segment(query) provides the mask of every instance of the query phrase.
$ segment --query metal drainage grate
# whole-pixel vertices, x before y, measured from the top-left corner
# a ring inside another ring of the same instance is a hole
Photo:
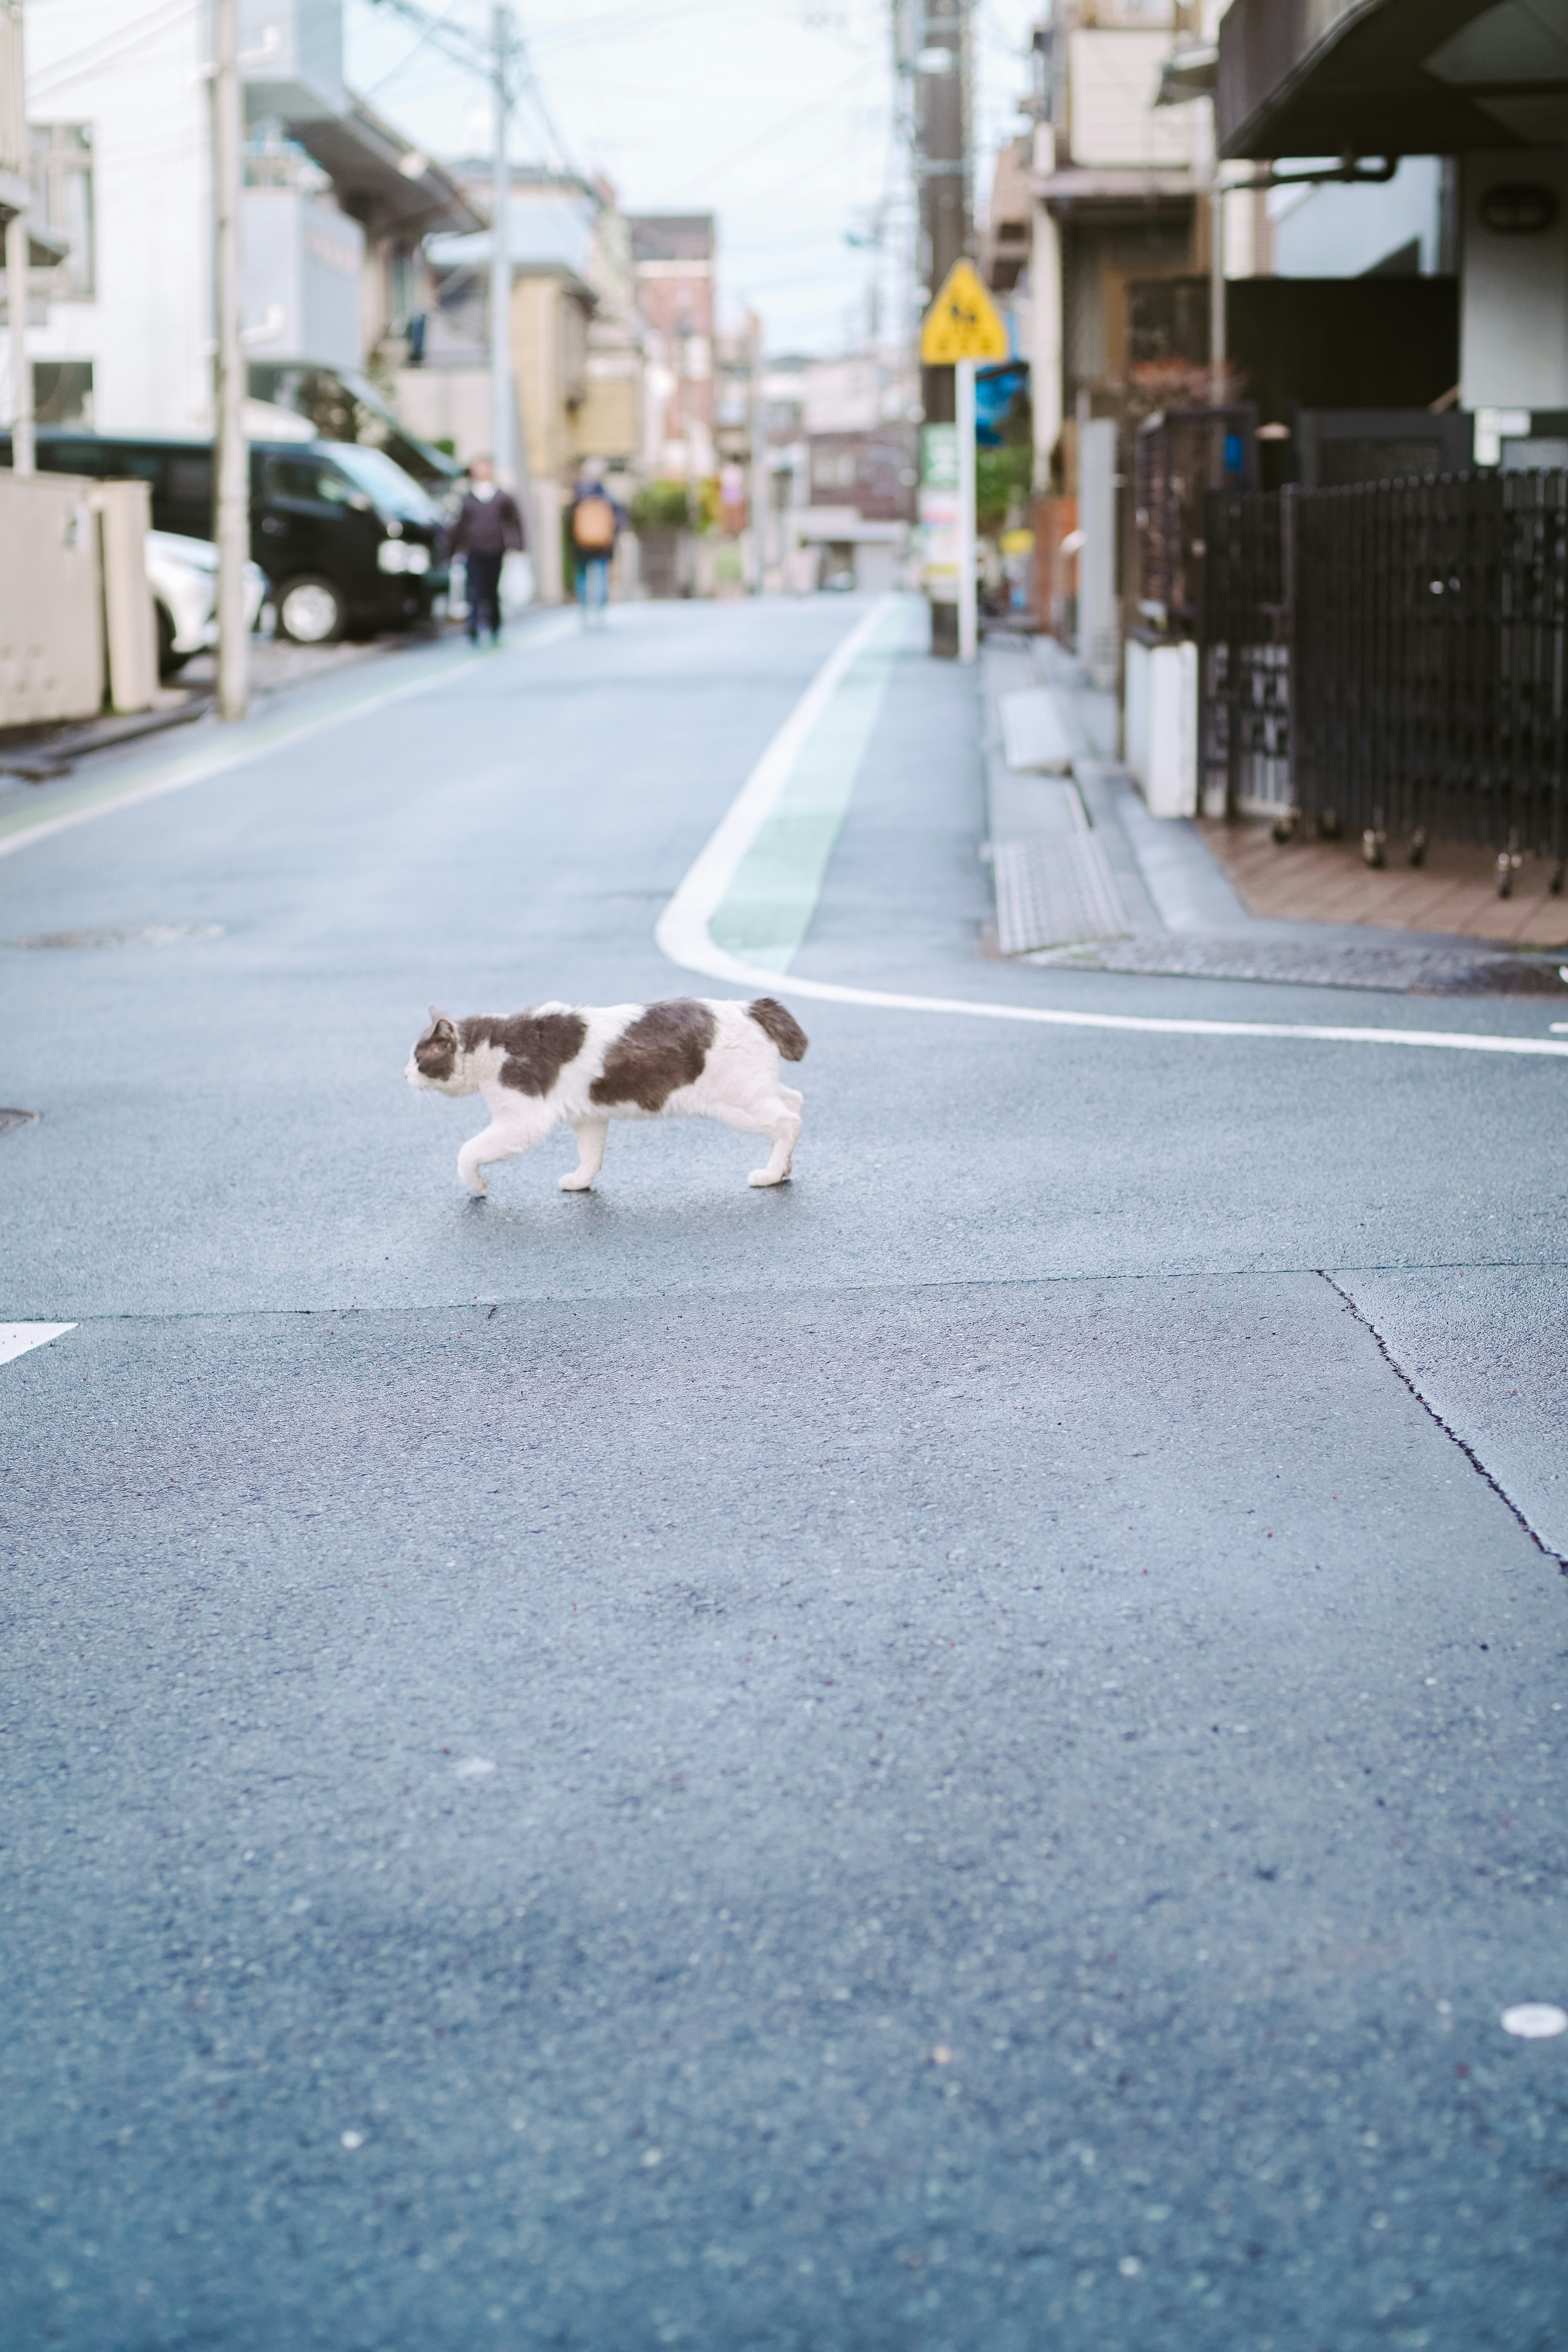
[[[1130,929],[1114,878],[1100,843],[1092,834],[1043,836],[995,845],[994,857],[999,947],[1006,956],[1047,947],[1125,936]]]
[[[153,924],[137,927],[88,929],[21,937],[7,942],[12,948],[21,950],[71,950],[143,946],[159,947],[223,936],[224,925],[214,923],[185,923],[178,924]]]
[[[39,1113],[20,1108],[0,1107],[0,1136],[38,1121]]]

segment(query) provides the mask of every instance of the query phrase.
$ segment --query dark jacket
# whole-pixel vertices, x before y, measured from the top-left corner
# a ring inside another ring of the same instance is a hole
[[[465,496],[449,541],[449,553],[493,556],[525,547],[525,533],[520,510],[512,495],[500,488],[489,500],[479,499],[470,489]]]

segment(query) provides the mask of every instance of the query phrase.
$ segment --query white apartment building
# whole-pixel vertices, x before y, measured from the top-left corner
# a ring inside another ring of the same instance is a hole
[[[51,0],[26,12],[27,115],[34,215],[67,239],[66,259],[32,278],[26,343],[38,421],[115,430],[205,432],[212,428],[213,302],[210,96],[211,10],[206,0],[174,0],[132,11],[124,0]],[[369,362],[405,356],[423,307],[423,236],[434,227],[473,229],[479,219],[451,177],[354,98],[342,80],[342,0],[240,0],[247,144],[241,223],[243,334],[248,357],[270,399],[321,375],[352,378]],[[9,380],[0,386],[0,413],[13,412]]]

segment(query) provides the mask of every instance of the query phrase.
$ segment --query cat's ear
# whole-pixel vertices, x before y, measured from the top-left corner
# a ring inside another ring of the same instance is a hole
[[[451,1018],[432,1003],[428,1008],[432,1025],[437,1028],[455,1031],[456,1024]]]

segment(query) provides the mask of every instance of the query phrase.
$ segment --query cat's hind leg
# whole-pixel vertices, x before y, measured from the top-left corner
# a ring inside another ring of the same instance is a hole
[[[574,1123],[579,1155],[578,1167],[559,1178],[560,1188],[566,1191],[582,1192],[590,1189],[602,1165],[609,1129],[609,1120],[586,1118]]]
[[[791,1173],[793,1150],[803,1125],[798,1108],[802,1098],[795,1090],[781,1088],[752,1108],[716,1108],[710,1113],[725,1124],[744,1132],[769,1136],[773,1147],[766,1167],[752,1171],[747,1181],[753,1187],[773,1186],[786,1180]]]
[[[516,1120],[493,1120],[489,1127],[463,1145],[457,1160],[459,1180],[472,1195],[482,1199],[489,1190],[480,1168],[525,1154],[540,1142],[545,1130]]]

